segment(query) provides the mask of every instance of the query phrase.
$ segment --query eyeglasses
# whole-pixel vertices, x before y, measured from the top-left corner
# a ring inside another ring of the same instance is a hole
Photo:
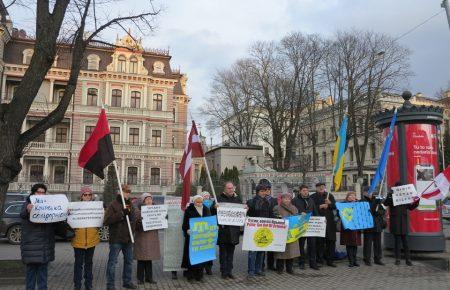
[[[90,192],[89,194],[85,193],[81,195],[84,196],[92,196],[92,194]]]

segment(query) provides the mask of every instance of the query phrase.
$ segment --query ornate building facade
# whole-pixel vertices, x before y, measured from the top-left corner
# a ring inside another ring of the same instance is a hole
[[[18,191],[29,190],[31,182],[46,182],[51,192],[78,193],[81,186],[91,185],[96,193],[102,193],[104,182],[78,166],[77,162],[79,151],[94,129],[101,106],[104,104],[109,120],[112,140],[122,182],[130,184],[135,192],[151,192],[157,194],[173,193],[179,180],[177,168],[182,156],[185,142],[189,98],[186,93],[187,76],[171,68],[169,51],[144,49],[140,41],[128,35],[116,39],[116,46],[88,46],[80,73],[75,94],[62,122],[47,131],[30,144],[22,158],[23,169],[15,182],[10,185],[9,191]],[[23,131],[27,130],[55,108],[64,92],[70,74],[70,55],[68,46],[60,45],[53,67],[49,71],[22,126]],[[5,45],[4,62],[5,68],[1,84],[1,103],[10,101],[27,68],[33,54],[34,39],[27,37],[24,31],[14,30],[11,40]],[[196,163],[196,173],[200,166]]]

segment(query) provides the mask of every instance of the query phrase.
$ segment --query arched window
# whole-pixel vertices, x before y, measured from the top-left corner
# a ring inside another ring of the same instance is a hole
[[[125,56],[121,55],[120,55],[118,59],[118,72],[126,72],[126,60]]]
[[[154,94],[153,97],[153,110],[158,111],[162,111],[162,106],[163,96],[160,94]]]
[[[99,70],[99,66],[100,58],[99,56],[95,54],[92,54],[87,57],[88,65],[88,70]]]
[[[95,88],[88,88],[87,93],[87,100],[86,104],[89,106],[97,106],[98,90]]]
[[[130,58],[130,73],[137,74],[138,70],[138,62],[137,58],[133,56],[133,57]]]
[[[23,52],[23,64],[29,65],[34,52],[33,49],[25,49]]]
[[[141,93],[137,91],[132,91],[131,94],[131,100],[130,104],[131,108],[140,108],[140,105]]]
[[[121,107],[121,105],[122,91],[118,89],[114,89],[112,90],[111,99],[111,106],[114,107]]]

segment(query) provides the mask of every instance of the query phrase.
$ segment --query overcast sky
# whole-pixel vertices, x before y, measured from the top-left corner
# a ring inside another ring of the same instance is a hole
[[[195,111],[209,95],[211,78],[216,70],[227,67],[240,57],[244,57],[250,44],[258,40],[278,40],[288,33],[294,31],[300,31],[304,33],[316,33],[326,36],[332,36],[336,31],[354,28],[371,30],[388,34],[395,38],[410,30],[433,15],[443,10],[440,6],[442,0],[366,0],[362,1],[342,0],[263,0],[159,0],[164,9],[158,21],[158,29],[144,40],[145,46],[157,48],[170,48],[172,59],[172,67],[179,68],[188,75],[188,94],[192,99],[190,107],[194,117],[199,123],[205,122]],[[445,87],[450,80],[450,30],[444,12],[399,40],[401,44],[412,50],[411,63],[414,74],[409,83],[402,85],[414,93],[421,92],[428,96],[433,96],[439,88]],[[11,15],[16,27],[29,27],[34,23],[19,9],[12,9]],[[130,6],[129,1],[114,6],[125,10]],[[144,1],[130,1],[138,4]],[[114,40],[116,35],[110,35]]]

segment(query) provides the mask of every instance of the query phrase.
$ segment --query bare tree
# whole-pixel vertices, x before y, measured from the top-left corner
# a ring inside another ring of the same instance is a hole
[[[3,206],[6,192],[10,183],[18,174],[22,167],[20,160],[28,143],[53,126],[61,122],[74,94],[82,64],[85,59],[86,47],[92,43],[108,43],[101,38],[101,34],[112,28],[124,29],[125,26],[135,26],[140,31],[151,30],[153,26],[152,22],[159,12],[153,6],[151,1],[143,4],[141,12],[136,14],[131,13],[127,14],[120,12],[113,14],[110,9],[105,9],[113,1],[69,0],[38,0],[36,4],[36,31],[34,51],[30,64],[15,93],[11,102],[0,106],[0,210]],[[47,73],[51,67],[56,55],[57,50],[62,47],[70,49],[71,61],[70,74],[64,94],[57,107],[34,126],[22,133],[21,128],[27,114]],[[103,10],[106,14],[102,16],[95,13]]]

